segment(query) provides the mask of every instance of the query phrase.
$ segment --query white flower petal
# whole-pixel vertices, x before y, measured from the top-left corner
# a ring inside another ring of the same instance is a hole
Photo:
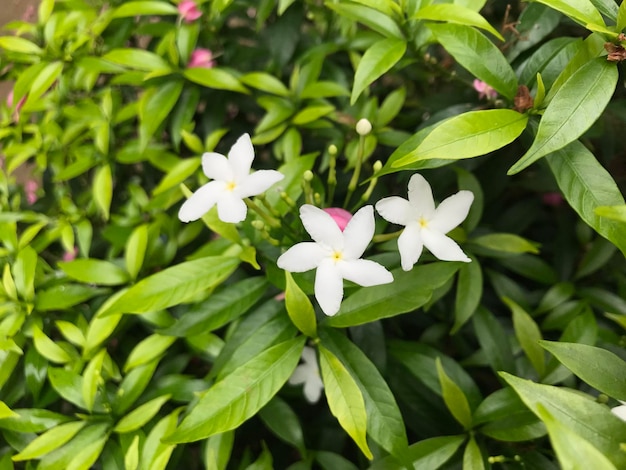
[[[300,209],[300,217],[305,228],[313,240],[334,250],[343,250],[343,245],[344,237],[342,232],[331,216],[324,211],[312,205],[304,204]]]
[[[430,219],[434,212],[435,206],[431,186],[423,176],[419,174],[414,174],[411,178],[408,185],[408,198],[411,204],[419,216]]]
[[[253,159],[254,159],[254,149],[249,136],[246,132],[240,137],[231,148],[228,154],[228,159],[235,177],[236,181],[241,181],[249,175]]]
[[[231,191],[225,189],[217,201],[218,215],[221,221],[228,223],[237,223],[245,220],[247,213],[247,208],[244,202]]]
[[[202,155],[202,169],[206,176],[212,179],[227,182],[233,181],[234,177],[230,164],[226,157],[220,154],[213,152],[209,152]]]
[[[395,196],[391,197],[388,197],[381,200],[376,203],[376,209],[381,216],[386,220],[392,223],[405,226],[418,217],[408,200]]]
[[[310,366],[306,364],[299,364],[296,368],[288,380],[288,383],[292,385],[296,385],[304,383],[309,379],[310,374],[309,372]]]
[[[461,249],[458,244],[448,237],[440,232],[424,228],[421,232],[423,243],[436,258],[445,261],[454,261],[471,262],[471,260]]]
[[[378,263],[370,260],[358,259],[336,263],[343,278],[362,286],[366,287],[390,283],[393,281],[393,275],[384,267]]]
[[[437,208],[428,225],[430,229],[439,231],[444,234],[448,232],[459,225],[467,216],[475,196],[471,191],[463,190],[445,199]]]
[[[418,260],[423,250],[423,245],[421,233],[421,226],[415,222],[414,223],[407,225],[398,239],[398,248],[401,258],[401,265],[404,271],[410,271]]]
[[[278,258],[277,263],[278,267],[290,272],[304,272],[316,268],[321,262],[325,258],[329,256],[330,252],[314,242],[303,242],[295,245],[290,248]]]
[[[369,205],[363,207],[355,213],[348,223],[343,232],[344,244],[343,254],[348,259],[357,259],[361,257],[371,241],[374,234],[375,226],[373,207]]]
[[[315,280],[315,296],[324,314],[331,316],[335,315],[339,310],[343,296],[343,279],[335,265],[334,261],[330,259],[324,259],[317,268]]]
[[[315,375],[310,375],[307,380],[304,384],[303,392],[305,397],[309,403],[317,403],[321,397],[321,393],[324,387],[323,383],[319,375],[319,372],[316,371]]]
[[[625,405],[621,405],[611,409],[611,412],[618,417],[624,421],[626,421],[626,407]]]
[[[258,195],[264,192],[277,182],[284,178],[283,174],[275,170],[259,170],[249,175],[238,183],[235,191],[239,197],[244,198]]]
[[[316,370],[318,366],[316,352],[314,348],[309,346],[304,346],[304,347],[301,354],[301,358],[305,364],[313,365]]]
[[[212,181],[197,189],[188,200],[184,202],[179,211],[178,216],[181,221],[186,222],[194,221],[200,218],[212,208],[223,193],[225,189],[225,184],[221,181]]]

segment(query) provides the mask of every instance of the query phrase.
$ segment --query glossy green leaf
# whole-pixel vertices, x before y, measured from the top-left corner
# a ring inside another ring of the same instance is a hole
[[[285,271],[286,286],[285,295],[285,306],[290,318],[296,327],[304,334],[310,337],[317,337],[317,330],[315,312],[311,301],[294,280],[290,273]]]
[[[440,21],[459,24],[468,26],[472,26],[486,30],[502,41],[505,40],[498,31],[490,25],[488,21],[478,13],[464,6],[457,4],[435,4],[433,5],[427,5],[421,8],[412,18],[422,20]]]
[[[129,275],[124,269],[109,261],[94,259],[77,259],[69,262],[59,262],[58,266],[67,276],[75,280],[86,283],[110,286],[123,284],[129,282]]]
[[[109,315],[115,313],[143,313],[160,310],[182,303],[203,291],[212,287],[220,282],[230,274],[239,264],[239,258],[227,256],[210,256],[178,264],[143,279],[126,291],[98,315]]]
[[[408,455],[408,460],[413,463],[414,469],[427,470],[436,470],[442,467],[457,451],[465,439],[465,436],[441,436],[422,440],[409,446]],[[373,463],[369,470],[385,470],[407,468],[391,456]]]
[[[158,360],[153,360],[152,362],[133,368],[130,372],[126,374],[119,387],[116,394],[115,400],[112,404],[116,414],[119,415],[125,412],[142,394],[148,385],[154,373],[159,362]]]
[[[17,293],[25,300],[29,302],[33,300],[35,295],[34,284],[35,274],[38,258],[36,251],[31,246],[26,246],[18,252],[15,262],[12,267],[13,276]]]
[[[52,340],[36,326],[33,326],[32,334],[35,347],[40,354],[47,359],[52,362],[63,364],[71,361],[71,358],[67,352]]]
[[[303,431],[296,412],[283,400],[279,397],[275,395],[259,412],[259,416],[264,423],[273,433],[284,441],[292,445],[299,450],[302,455],[306,454],[306,447],[304,442]]]
[[[171,397],[170,395],[163,395],[147,402],[138,407],[119,420],[113,431],[122,434],[132,432],[142,427],[156,415],[160,409]]]
[[[483,155],[503,147],[514,141],[526,127],[528,117],[513,110],[500,109],[475,111],[464,113],[446,120],[434,127],[431,132],[426,135],[417,147],[408,149],[407,153],[400,153],[400,149],[390,156],[392,167],[396,168],[414,163],[422,160],[439,159],[445,159],[454,160],[470,158]]]
[[[513,70],[500,50],[485,36],[474,28],[461,25],[449,24],[429,24],[428,28],[432,31],[439,43],[465,68],[476,77],[489,85],[508,99],[512,100],[517,92],[517,79]]]
[[[551,353],[563,364],[575,374],[593,387],[606,394],[619,400],[626,400],[626,362],[612,352],[602,348],[576,343],[541,341],[540,344]]]
[[[373,456],[366,441],[367,418],[365,405],[362,394],[357,384],[345,367],[332,353],[319,344],[320,364],[325,393],[331,413],[336,417],[342,427],[355,442],[367,458],[371,460]]]
[[[332,105],[311,105],[313,106],[308,106],[301,110],[293,117],[292,122],[294,125],[301,126],[314,122],[326,116],[335,111],[335,107]]]
[[[133,1],[122,4],[113,11],[112,16],[114,18],[132,17],[142,15],[178,15],[178,9],[173,5],[160,1]]]
[[[14,36],[0,36],[0,49],[1,49],[18,53],[27,54],[39,55],[43,53],[43,50],[38,46],[32,42],[26,39],[20,37]]]
[[[360,22],[377,32],[388,38],[392,38],[403,39],[404,36],[399,26],[391,17],[387,16],[372,8],[351,1],[335,2],[326,1],[325,6],[339,14],[348,18],[351,20]]]
[[[542,376],[545,371],[545,354],[539,342],[542,338],[540,329],[531,316],[512,300],[507,298],[502,299],[512,311],[515,334],[520,344],[526,355],[539,375]]]
[[[170,336],[163,336],[158,334],[154,334],[149,336],[137,344],[130,353],[124,367],[124,371],[126,372],[138,366],[149,363],[162,354],[172,345],[177,338]]]
[[[333,329],[325,329],[320,331],[320,338],[323,346],[333,353],[334,355],[346,369],[361,391],[365,405],[367,417],[367,434],[391,454],[401,459],[407,459],[408,442],[402,416],[392,392],[376,367],[360,349],[342,334]]]
[[[186,78],[192,82],[196,83],[205,87],[220,90],[228,90],[243,93],[248,93],[248,91],[234,75],[224,69],[214,68],[188,68],[182,73]]]
[[[605,25],[603,18],[590,0],[534,0],[544,4],[562,13],[580,24],[584,26],[589,23],[594,23],[600,25]]]
[[[365,88],[394,66],[404,55],[407,45],[405,39],[389,38],[377,42],[367,49],[360,61],[355,71],[354,82],[350,103],[354,104]]]
[[[45,68],[36,76],[31,85],[24,107],[28,109],[32,104],[37,102],[51,87],[63,72],[63,62],[52,62],[45,65]]]
[[[602,58],[597,58],[587,63],[573,74],[555,94],[544,113],[539,125],[535,139],[531,147],[508,171],[509,175],[517,173],[546,155],[561,149],[578,138],[597,120],[604,110],[614,92],[618,77],[618,71],[614,64]]]
[[[594,211],[596,215],[613,220],[626,223],[626,205],[619,205],[615,206],[601,206],[597,207]]]
[[[103,363],[106,356],[106,349],[102,349],[88,364],[85,368],[83,375],[82,392],[83,400],[88,411],[92,411],[99,385],[102,380],[101,377],[101,372]]]
[[[161,194],[170,189],[177,186],[189,177],[196,173],[196,171],[201,167],[201,157],[189,158],[182,159],[171,168],[159,183],[153,191],[154,196]]]
[[[62,424],[61,424],[45,432],[32,441],[19,453],[11,458],[15,461],[20,461],[36,459],[62,446],[74,437],[87,423],[86,421],[76,421]]]
[[[623,205],[625,200],[611,176],[586,147],[579,142],[574,142],[564,148],[546,157],[549,166],[564,196],[572,208],[576,211],[583,221],[589,225],[601,235],[609,240],[614,244],[626,255],[626,226],[622,223],[600,217],[594,212],[596,207],[602,206]]]
[[[205,468],[209,468],[217,470],[226,470],[228,463],[230,459],[234,441],[234,431],[228,431],[223,433],[217,434],[212,436],[207,439],[206,447],[204,455],[204,460]]]
[[[144,261],[148,240],[148,226],[144,224],[135,228],[127,241],[124,253],[126,269],[129,274],[131,279],[135,279],[140,271]]]
[[[539,250],[537,244],[527,240],[517,235],[505,233],[494,233],[480,236],[470,240],[472,244],[475,244],[490,250],[506,253],[516,254],[527,253],[538,254]]]
[[[107,164],[100,167],[96,170],[93,179],[93,186],[92,190],[95,203],[105,220],[108,220],[113,193],[113,179],[110,165]]]
[[[289,89],[278,79],[272,75],[262,72],[252,72],[240,77],[240,81],[244,84],[262,91],[280,96],[289,96]]]
[[[133,439],[131,443],[128,447],[124,456],[124,466],[126,470],[136,470],[139,463],[139,436],[140,435],[136,434]]]
[[[456,334],[459,330],[472,316],[480,304],[483,292],[483,278],[481,266],[475,258],[471,263],[464,264],[459,270],[455,301],[454,322],[451,330],[451,334]]]
[[[155,470],[164,470],[175,447],[174,445],[168,445],[161,442],[161,438],[165,435],[173,432],[178,422],[178,417],[183,409],[182,407],[175,410],[161,419],[150,431],[143,444],[141,455],[141,467],[146,469]]]
[[[470,429],[472,422],[472,415],[470,407],[466,397],[463,391],[446,373],[442,365],[440,357],[435,361],[443,398],[446,405],[454,417],[465,429]]]
[[[623,1],[620,5],[617,16],[617,20],[616,29],[618,31],[623,31],[626,26],[626,5]]]
[[[149,141],[162,123],[170,114],[178,100],[183,89],[183,81],[177,80],[171,80],[159,86],[146,89],[139,101],[139,113],[140,123],[139,127],[140,145],[140,149],[145,149]]]
[[[95,462],[96,462],[108,440],[108,436],[105,435],[95,440],[90,441],[74,454],[75,455],[67,466],[67,470],[90,470]]]
[[[19,417],[19,415],[13,411],[2,401],[0,401],[0,420],[7,418],[15,418]]]
[[[481,470],[485,469],[483,458],[479,447],[475,440],[474,436],[470,436],[470,438],[466,446],[463,457],[463,469]]]
[[[48,378],[52,386],[57,393],[66,400],[74,404],[80,408],[86,409],[86,405],[84,402],[82,393],[83,383],[83,377],[70,370],[61,368],[48,368]]]
[[[42,458],[37,466],[38,470],[53,470],[69,468],[82,468],[86,470],[94,463],[107,439],[106,433],[108,428],[108,423],[99,423],[95,424],[91,424],[83,428],[73,439],[63,446],[47,454]]]
[[[399,269],[393,271],[394,280],[392,284],[362,288],[358,290],[344,301],[337,315],[327,318],[324,323],[334,327],[344,327],[358,325],[412,311],[426,304],[431,298],[434,290],[444,285],[455,273],[460,268],[460,263],[440,262],[415,267],[410,271],[406,272]]]
[[[297,366],[305,341],[305,337],[297,337],[272,346],[238,368],[208,389],[174,432],[163,439],[164,443],[178,443],[195,441],[236,428],[259,411],[278,391],[287,381]]]
[[[606,405],[598,403],[590,396],[565,388],[539,384],[504,373],[500,373],[501,377],[511,385],[531,411],[541,418],[540,406],[544,408],[562,425],[589,442],[608,458],[618,468],[626,467],[626,454],[620,451],[620,442],[626,442],[626,428],[621,420],[611,412]]]
[[[376,127],[382,128],[390,123],[399,113],[404,105],[407,94],[406,88],[402,87],[395,90],[387,95],[381,104],[376,115],[375,126]]]

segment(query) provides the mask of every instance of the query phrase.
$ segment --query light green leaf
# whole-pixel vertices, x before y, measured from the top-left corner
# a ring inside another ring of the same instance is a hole
[[[232,451],[234,440],[234,430],[210,436],[207,440],[204,456],[205,469],[226,470]]]
[[[619,8],[617,16],[617,21],[616,30],[619,31],[623,31],[626,27],[626,3],[622,1]]]
[[[162,123],[170,114],[178,100],[183,88],[183,81],[179,80],[171,80],[156,87],[146,89],[139,101],[139,113],[140,123],[139,127],[140,145],[140,150],[146,149],[149,141]]]
[[[512,110],[484,110],[467,112],[446,120],[435,126],[433,130],[425,136],[416,148],[412,148],[405,152],[403,146],[393,153],[390,160],[395,168],[407,165],[421,160],[438,159],[448,159],[455,160],[469,158],[484,155],[507,145],[516,139],[526,127],[528,116]]]
[[[168,172],[153,191],[155,196],[160,194],[178,185],[188,177],[194,174],[201,165],[201,157],[193,158],[185,158],[176,163]],[[201,145],[199,138],[197,143]]]
[[[184,302],[203,291],[216,285],[228,276],[239,264],[239,258],[225,256],[210,256],[178,264],[143,279],[125,292],[103,311],[99,315],[109,315],[115,313],[143,313],[161,310]]]
[[[136,470],[139,463],[139,434],[135,434],[135,435],[124,456],[124,466],[125,470]]]
[[[542,338],[539,328],[531,316],[512,300],[504,297],[503,302],[511,309],[513,316],[513,325],[515,330],[515,334],[522,348],[529,359],[533,366],[540,376],[544,375],[545,369],[545,354],[539,342]]]
[[[99,210],[102,214],[105,220],[108,221],[113,192],[113,180],[110,165],[106,164],[96,169],[93,179],[93,186],[92,191],[94,200]]]
[[[544,408],[564,427],[586,440],[608,458],[618,468],[626,468],[626,454],[620,450],[620,442],[626,442],[626,428],[623,421],[612,413],[606,405],[598,403],[590,396],[586,396],[579,392],[560,387],[539,384],[501,372],[501,377],[512,386],[530,410],[541,418],[540,406]]]
[[[262,91],[280,96],[289,96],[289,89],[278,79],[272,75],[262,72],[252,72],[240,77],[240,81],[244,84]]]
[[[28,92],[27,99],[24,107],[28,109],[28,104],[37,103],[41,96],[48,91],[61,74],[63,70],[63,62],[53,62],[46,65],[44,69],[35,77]]]
[[[175,6],[165,2],[159,1],[130,1],[122,4],[113,11],[112,17],[117,18],[132,17],[142,15],[178,15],[178,11]]]
[[[34,325],[32,328],[33,339],[35,347],[40,354],[47,359],[52,362],[63,364],[71,361],[71,358],[67,352],[53,341],[38,327]]]
[[[470,242],[490,250],[516,254],[527,253],[538,254],[539,250],[537,244],[514,234],[502,233],[493,233],[484,235],[471,239]]]
[[[471,435],[469,440],[466,446],[463,457],[463,469],[484,470],[485,467],[481,451],[473,435]]]
[[[424,6],[411,18],[421,20],[425,20],[440,21],[460,24],[468,26],[472,26],[486,30],[502,41],[505,40],[498,31],[490,25],[488,21],[477,12],[458,4],[436,4]]]
[[[125,373],[138,366],[149,363],[162,354],[172,345],[177,338],[170,336],[163,336],[158,334],[154,334],[139,342],[133,349],[127,359],[124,369]]]
[[[75,468],[80,468],[87,470],[99,455],[102,447],[107,441],[106,433],[109,427],[109,423],[100,423],[85,426],[73,439],[63,446],[45,455],[40,461],[37,467],[38,470],[53,470]]]
[[[367,49],[360,61],[355,71],[354,82],[350,103],[354,104],[364,89],[386,72],[392,68],[404,55],[407,45],[405,39],[389,38],[377,42]]]
[[[598,58],[588,62],[574,73],[555,94],[545,111],[539,125],[535,139],[531,147],[509,170],[507,174],[512,175],[524,169],[539,159],[548,154],[561,149],[578,138],[597,120],[604,110],[614,92],[618,77],[618,72],[616,66],[604,58]]]
[[[336,2],[326,1],[325,6],[342,16],[344,16],[351,20],[360,22],[377,32],[388,38],[404,39],[404,36],[401,29],[395,21],[389,16],[383,14],[379,11],[353,2],[348,1]]]
[[[590,0],[533,0],[546,5],[562,13],[580,24],[584,26],[589,23],[594,23],[600,25],[605,25],[604,21],[601,15]]]
[[[26,39],[20,37],[14,36],[0,36],[0,49],[19,53],[28,54],[39,55],[43,53],[43,50],[38,46],[32,42]]]
[[[34,288],[34,281],[38,258],[37,252],[31,246],[26,246],[18,252],[15,262],[12,267],[14,281],[17,292],[23,299],[29,302],[33,301],[35,293]]]
[[[122,434],[131,432],[137,430],[143,426],[155,416],[163,405],[172,397],[168,394],[153,399],[138,407],[119,420],[113,431]]]
[[[572,208],[576,211],[583,221],[589,225],[601,235],[617,246],[626,257],[626,224],[600,217],[594,212],[596,207],[603,206],[624,205],[624,198],[609,172],[599,163],[591,152],[581,142],[574,142],[566,147],[545,157],[561,191]]]
[[[465,68],[476,77],[492,87],[511,101],[516,94],[518,85],[515,73],[502,53],[489,39],[477,30],[467,26],[451,24],[429,24],[428,28],[432,31],[439,43]]]
[[[104,447],[108,440],[108,436],[103,436],[98,439],[89,442],[84,446],[78,450],[78,452],[73,454],[75,456],[67,466],[67,470],[90,470],[100,455]]]
[[[171,70],[170,64],[160,56],[152,52],[146,50],[129,48],[122,48],[118,49],[113,49],[101,58],[107,61],[130,68],[148,72],[159,71],[167,71]]]
[[[86,283],[104,285],[118,285],[126,283],[130,280],[128,273],[117,265],[108,261],[96,259],[77,259],[72,261],[58,263],[59,268],[70,278]]]
[[[74,404],[80,408],[86,409],[82,394],[83,377],[70,370],[61,368],[48,368],[48,378],[50,383],[56,392],[67,401]]]
[[[372,460],[373,456],[368,446],[366,438],[367,420],[365,405],[362,394],[358,386],[343,364],[328,350],[319,344],[320,363],[325,392],[331,413],[336,417],[342,427],[354,441],[368,459]]]
[[[37,459],[62,446],[73,438],[87,423],[86,421],[74,421],[56,426],[42,434],[29,443],[21,452],[13,456],[11,460],[18,461],[22,461],[26,460]]]
[[[425,265],[418,266],[407,272],[399,269],[392,271],[395,281],[391,284],[362,288],[358,290],[344,301],[337,315],[325,319],[324,323],[334,327],[344,327],[358,325],[412,311],[426,304],[430,300],[434,290],[444,285],[455,273],[460,268],[460,263],[446,262],[438,262]]]
[[[593,387],[606,394],[616,399],[626,401],[626,362],[612,352],[602,348],[576,343],[540,341],[540,344],[576,375]]]
[[[89,363],[83,372],[82,395],[86,409],[90,412],[92,411],[98,389],[98,387],[102,381],[101,376],[102,365],[106,356],[106,349],[102,349]]]
[[[333,105],[314,105],[312,106],[308,106],[301,110],[293,117],[292,121],[294,125],[302,126],[318,120],[336,110]]]
[[[247,94],[249,92],[234,75],[224,69],[214,68],[188,68],[182,73],[188,80],[208,88],[234,91]]]
[[[436,359],[436,365],[443,398],[446,405],[454,417],[465,429],[469,429],[472,424],[472,413],[467,398],[462,390],[446,373],[442,365],[441,360],[438,356]]]
[[[290,318],[296,327],[304,334],[313,338],[317,337],[316,324],[316,319],[314,309],[312,304],[308,297],[293,279],[290,273],[285,271],[286,284],[285,299],[285,306]]]
[[[12,410],[2,401],[0,401],[0,420],[7,418],[18,418],[19,416],[17,413]]]
[[[597,207],[594,211],[596,215],[610,219],[622,222],[626,222],[626,205],[617,205],[615,206],[601,206]]]
[[[408,447],[408,461],[412,462],[415,469],[426,470],[436,470],[440,468],[454,455],[465,439],[465,436],[441,436],[422,440]],[[376,461],[368,470],[385,470],[406,468],[403,464],[391,456],[389,456],[381,460]]]
[[[145,256],[148,240],[148,228],[147,224],[142,224],[134,229],[128,240],[124,251],[126,268],[132,280],[135,280],[143,264]]]
[[[171,454],[176,446],[161,443],[161,438],[165,435],[173,432],[178,422],[178,417],[184,408],[180,407],[161,419],[151,430],[144,442],[141,453],[141,468],[153,470],[164,470]]]
[[[204,393],[196,404],[174,432],[162,440],[166,443],[178,443],[195,441],[236,428],[259,411],[278,391],[287,381],[297,366],[306,338],[301,336],[273,346],[259,354],[216,383]]]

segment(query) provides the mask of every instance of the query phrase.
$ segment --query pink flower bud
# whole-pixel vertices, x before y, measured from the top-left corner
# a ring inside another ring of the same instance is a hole
[[[78,247],[74,247],[74,249],[70,251],[67,251],[63,254],[62,259],[64,262],[73,261],[76,257],[78,253]]]
[[[37,190],[39,189],[39,185],[37,181],[33,180],[28,180],[25,184],[24,188],[26,196],[27,201],[29,205],[33,205],[38,199]]]
[[[473,82],[473,88],[477,91],[479,95],[479,99],[485,98],[490,99],[495,99],[499,93],[495,90],[489,85],[481,80],[475,79]]]
[[[562,205],[564,200],[560,192],[547,192],[542,195],[542,201],[544,205],[552,207],[558,207]]]
[[[13,114],[13,120],[15,121],[19,121],[19,116],[21,108],[22,108],[26,101],[28,95],[24,95],[19,101],[15,107]],[[6,102],[9,107],[13,107],[14,101],[14,90],[11,90],[8,95],[6,101]]]
[[[212,50],[199,48],[193,51],[190,59],[188,65],[189,68],[211,68],[215,66],[215,62],[213,58]]]
[[[186,23],[191,23],[196,20],[202,16],[202,12],[201,11],[193,0],[184,0],[178,4],[178,10],[181,17]]]
[[[324,211],[331,216],[338,226],[342,232],[343,231],[352,217],[352,214],[346,210],[342,208],[325,208]]]

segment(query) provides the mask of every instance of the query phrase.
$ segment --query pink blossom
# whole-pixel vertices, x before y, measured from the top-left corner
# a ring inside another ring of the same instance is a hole
[[[203,15],[201,11],[193,0],[182,0],[178,5],[178,10],[181,17],[186,23],[191,23],[198,19]]]
[[[212,50],[199,48],[193,51],[188,65],[189,68],[211,68],[215,66],[215,62],[213,58]]]
[[[38,199],[37,190],[39,189],[39,185],[37,181],[33,180],[28,180],[25,184],[24,188],[28,204],[31,205],[35,203]]]
[[[329,208],[323,209],[326,213],[330,215],[335,222],[337,224],[341,231],[343,231],[352,217],[352,214],[346,210],[342,208],[337,208],[331,207],[333,208]]]
[[[560,192],[547,192],[542,195],[542,201],[544,205],[552,207],[558,207],[562,205],[564,200]]]
[[[473,82],[473,88],[477,91],[479,95],[479,99],[487,98],[488,99],[495,99],[499,93],[495,90],[489,85],[481,80],[475,79]]]
[[[73,250],[69,251],[65,251],[61,259],[65,262],[73,261],[76,257],[78,254],[78,247],[75,246]]]
[[[15,107],[13,115],[13,119],[14,121],[18,121],[21,108],[22,108],[26,101],[28,95],[24,95],[19,101]],[[11,108],[13,107],[14,101],[14,90],[11,90],[8,95],[6,101],[7,105]]]

